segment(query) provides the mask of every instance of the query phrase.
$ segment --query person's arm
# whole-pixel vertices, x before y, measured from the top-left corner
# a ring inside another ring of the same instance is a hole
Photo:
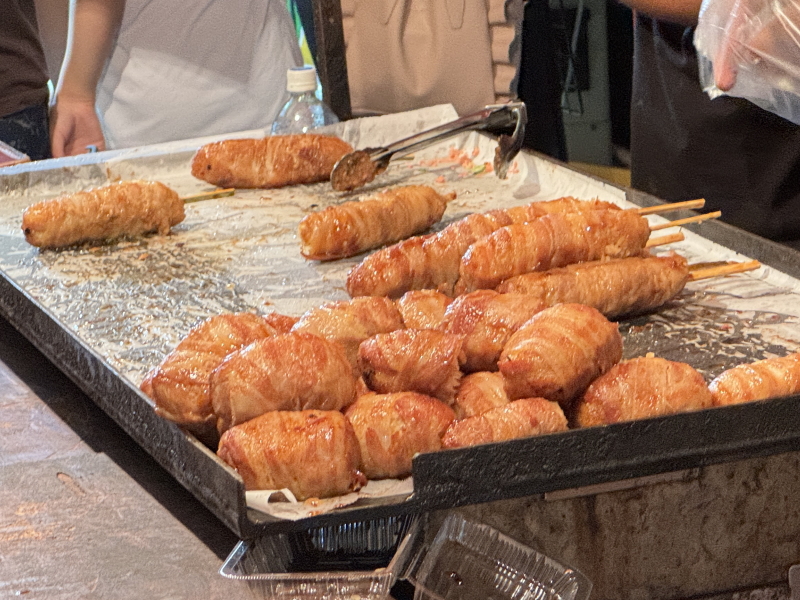
[[[620,0],[625,4],[631,8],[654,18],[660,19],[682,24],[693,25],[697,23],[698,16],[701,4],[701,0]]]
[[[49,77],[54,85],[58,82],[60,70],[63,62],[67,43],[70,0],[34,0],[39,34],[45,54]]]
[[[69,35],[65,61],[51,114],[51,146],[53,156],[58,157],[84,153],[88,145],[95,145],[99,151],[105,149],[105,143],[95,107],[96,91],[104,66],[110,55],[120,26],[126,0],[72,0],[74,4],[71,11]]]

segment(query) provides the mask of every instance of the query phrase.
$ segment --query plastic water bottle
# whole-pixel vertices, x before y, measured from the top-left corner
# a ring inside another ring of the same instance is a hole
[[[313,129],[326,125],[337,123],[338,119],[329,107],[316,97],[317,80],[315,67],[290,68],[287,72],[287,90],[292,96],[282,108],[272,126],[271,133],[280,135],[305,133]]]

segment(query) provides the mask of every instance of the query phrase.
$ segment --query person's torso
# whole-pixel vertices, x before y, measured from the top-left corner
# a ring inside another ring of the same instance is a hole
[[[103,75],[98,95],[98,106],[109,146],[119,148],[264,127],[269,125],[286,99],[286,69],[301,62],[299,47],[286,7],[280,0],[190,0],[181,3],[180,10],[166,0],[128,0],[117,44]]]
[[[632,186],[669,201],[705,197],[707,210],[721,210],[725,221],[758,234],[778,240],[800,239],[800,127],[741,99],[728,97],[710,100],[700,87],[691,29],[638,16],[634,36],[634,77],[631,107]]]
[[[46,105],[48,98],[48,76],[44,53],[39,37],[33,0],[1,0],[0,5],[0,117],[15,113],[27,107],[37,105]]]

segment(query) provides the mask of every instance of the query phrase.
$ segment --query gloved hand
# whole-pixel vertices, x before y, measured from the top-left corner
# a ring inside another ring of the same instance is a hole
[[[800,116],[800,0],[703,0],[694,39],[701,62],[701,81],[712,97],[723,93],[743,97],[796,122],[794,115]],[[786,103],[798,103],[793,109]]]

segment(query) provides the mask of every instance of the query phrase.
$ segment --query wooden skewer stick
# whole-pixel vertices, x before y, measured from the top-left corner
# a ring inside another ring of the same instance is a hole
[[[728,265],[735,264],[739,264],[732,261],[713,261],[709,262],[701,262],[695,263],[688,265],[689,271],[697,271],[703,269],[713,268]]]
[[[691,272],[689,278],[693,281],[749,271],[759,268],[762,264],[756,260],[739,263],[732,263],[703,269],[699,269]]]
[[[683,241],[685,238],[683,233],[679,232],[678,233],[666,235],[654,238],[648,239],[645,245],[646,248],[657,246],[664,245],[671,243]]]
[[[218,188],[218,189],[206,192],[184,196],[180,199],[185,203],[191,203],[211,199],[230,196],[234,195],[235,191],[235,188],[225,188],[227,189]]]
[[[692,223],[696,223],[717,218],[721,216],[721,210],[713,212],[694,216],[651,226],[650,231],[656,231]]]
[[[702,208],[705,204],[705,199],[702,198],[698,199],[672,203],[640,208],[635,210],[641,215],[656,214],[680,210]]]

